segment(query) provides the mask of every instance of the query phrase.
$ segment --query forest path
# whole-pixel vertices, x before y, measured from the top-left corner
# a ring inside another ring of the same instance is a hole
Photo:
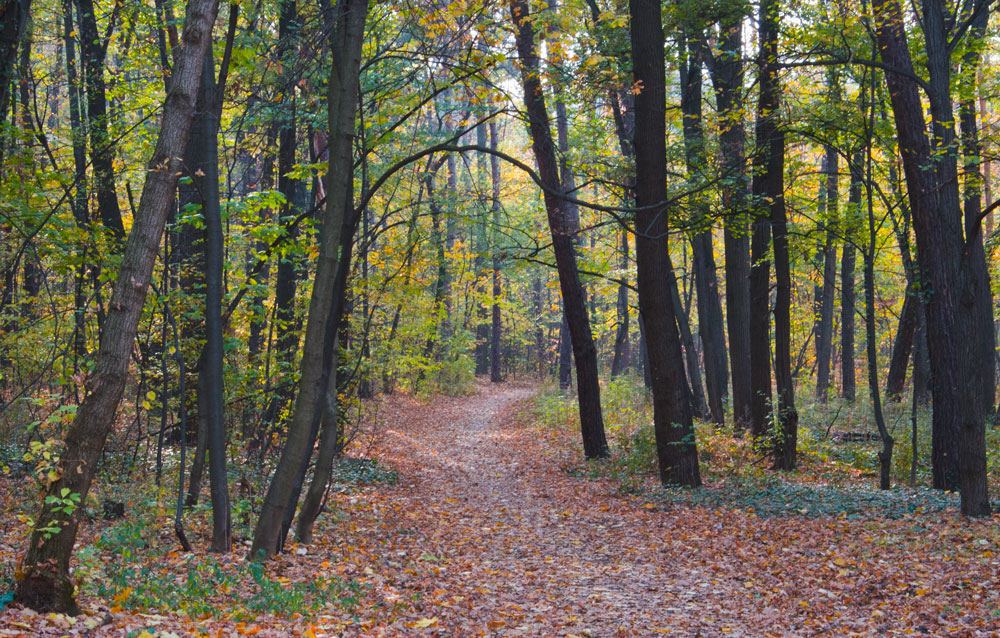
[[[387,554],[379,558],[405,578],[387,586],[420,591],[423,620],[397,621],[386,635],[399,632],[454,636],[533,636],[762,635],[745,630],[737,608],[729,604],[745,584],[735,568],[725,575],[706,563],[719,557],[688,551],[683,536],[671,532],[672,516],[642,508],[640,503],[615,496],[612,484],[570,477],[552,456],[542,433],[516,419],[533,393],[528,387],[480,384],[474,396],[451,399],[437,396],[431,404],[389,402],[379,454],[400,473],[399,484],[379,493],[385,499],[384,518],[373,532],[396,536],[384,539]],[[716,532],[725,525],[721,517],[715,524]]]

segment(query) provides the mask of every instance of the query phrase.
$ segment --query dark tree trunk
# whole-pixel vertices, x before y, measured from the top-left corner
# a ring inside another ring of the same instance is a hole
[[[491,323],[488,321],[486,304],[479,300],[486,295],[483,289],[486,284],[487,271],[486,262],[487,254],[490,250],[489,233],[489,218],[484,198],[482,194],[477,209],[479,216],[476,231],[476,282],[477,290],[476,315],[475,376],[483,376],[490,372]],[[485,190],[487,156],[481,152],[477,157],[478,172],[477,191],[481,193]],[[476,129],[478,146],[485,147],[489,142],[487,138],[487,123],[481,123]]]
[[[789,470],[795,468],[798,417],[794,404],[794,388],[791,373],[791,328],[790,324],[791,284],[784,192],[784,166],[785,144],[784,132],[778,121],[780,105],[780,88],[777,75],[779,8],[778,0],[766,0],[760,6],[759,96],[756,130],[757,149],[755,153],[753,191],[756,208],[752,251],[754,262],[751,278],[751,302],[752,306],[751,347],[752,367],[768,368],[768,362],[761,357],[769,352],[767,304],[769,300],[769,284],[767,250],[768,231],[772,230],[776,288],[774,311],[775,376],[777,384],[777,403],[773,406],[765,405],[764,399],[770,399],[770,377],[754,369],[754,390],[753,433],[759,436],[767,429],[769,415],[777,431],[775,438],[775,468]]]
[[[751,375],[755,369],[751,364],[751,301],[750,288],[751,272],[745,148],[743,67],[742,50],[743,13],[735,11],[726,14],[720,25],[718,55],[706,57],[712,79],[720,122],[719,142],[723,165],[722,202],[725,213],[724,238],[726,293],[726,317],[729,340],[729,357],[733,392],[734,428],[739,431],[751,427],[753,394]]]
[[[17,69],[18,51],[24,34],[26,30],[31,8],[31,0],[0,0],[0,126],[5,125],[7,116],[11,109],[11,91],[17,77]],[[0,175],[3,170],[3,149],[0,145]]]
[[[856,389],[855,346],[855,315],[856,311],[855,290],[856,249],[853,242],[857,229],[857,217],[848,217],[844,226],[847,239],[844,243],[841,264],[841,314],[840,318],[841,340],[841,397],[850,402],[855,401]],[[863,176],[861,172],[861,153],[855,153],[850,162],[850,181],[848,215],[856,216],[862,201]]]
[[[960,104],[960,124],[964,179],[963,208],[968,252],[970,285],[974,288],[974,295],[980,299],[991,299],[989,303],[976,303],[976,328],[972,337],[980,342],[974,351],[980,355],[974,366],[978,369],[977,378],[980,383],[979,393],[984,404],[982,408],[985,415],[993,411],[996,392],[995,363],[996,344],[994,331],[992,293],[982,233],[979,226],[981,221],[983,176],[980,170],[982,150],[979,136],[975,95],[982,56],[977,44],[973,44],[963,56],[960,75],[971,92]],[[989,3],[983,3],[973,20],[970,36],[974,41],[980,41],[984,38],[990,15]]]
[[[707,420],[711,417],[702,384],[698,356],[690,326],[687,310],[680,296],[678,285],[668,253],[667,259],[669,268],[667,275],[669,286],[669,292],[686,363],[688,390],[693,416],[699,419]]]
[[[920,301],[918,293],[908,284],[895,335],[886,382],[886,397],[888,401],[899,403],[902,399],[906,376],[906,371],[914,338]]]
[[[831,359],[833,339],[833,319],[837,269],[834,224],[838,218],[839,188],[839,152],[828,144],[825,148],[825,218],[823,222],[826,227],[825,239],[822,251],[822,281],[815,335],[817,364],[816,397],[822,404],[827,401],[829,391]]]
[[[89,379],[89,392],[79,407],[66,436],[64,450],[59,462],[60,478],[49,486],[46,496],[61,499],[63,494],[76,495],[84,504],[106,440],[115,422],[114,416],[124,391],[128,365],[165,222],[171,206],[181,168],[180,158],[185,146],[194,110],[203,60],[217,11],[217,0],[192,0],[188,3],[183,42],[174,70],[171,89],[165,101],[157,145],[147,169],[147,175],[135,220],[125,247],[108,313],[95,368]],[[24,576],[16,585],[15,601],[38,611],[77,612],[73,585],[69,577],[69,567],[82,507],[69,515],[57,509],[63,501],[43,503],[27,554],[21,565]],[[40,530],[54,527],[59,530],[49,535]]]
[[[562,191],[557,159],[553,142],[540,79],[540,64],[534,41],[534,28],[531,22],[527,3],[523,0],[511,0],[509,5],[522,72],[521,76],[525,106],[533,149],[544,188],[544,198],[553,244],[565,312],[576,365],[582,436],[587,458],[606,457],[608,452],[601,409],[596,350],[587,313],[585,293],[579,276],[570,215],[561,196]]]
[[[501,286],[501,258],[498,246],[493,246],[493,253],[492,320],[490,345],[490,374],[492,382],[497,383],[502,381],[501,367],[501,310],[500,306]],[[492,194],[492,202],[491,211],[494,224],[499,228],[501,208],[500,194],[501,190],[501,175],[499,159],[496,155],[491,155],[490,159]],[[496,122],[491,120],[489,125],[490,133],[490,148],[495,151],[498,149],[498,134]]]
[[[704,350],[705,379],[710,419],[717,424],[724,423],[724,401],[728,393],[728,371],[722,310],[719,295],[711,227],[709,223],[709,203],[699,194],[691,196],[691,206],[698,223],[705,226],[691,237],[699,324],[699,332]],[[708,166],[702,122],[702,63],[700,51],[694,49],[680,65],[682,95],[681,104],[688,176],[693,186],[699,185],[707,177],[702,174],[703,167]],[[699,33],[693,41],[700,40],[703,35]]]
[[[298,392],[286,442],[266,495],[255,531],[249,557],[254,560],[274,556],[283,546],[283,520],[288,507],[295,507],[291,500],[300,466],[314,444],[314,427],[327,387],[323,382],[324,352],[328,322],[333,311],[335,282],[340,264],[341,238],[345,216],[353,191],[353,146],[360,74],[361,50],[368,7],[367,0],[346,0],[337,5],[331,36],[333,59],[328,85],[329,164],[326,209],[319,240],[319,253],[307,320]]]
[[[616,307],[618,320],[611,374],[613,378],[622,374],[630,367],[631,360],[629,326],[630,316],[628,286],[624,280],[629,266],[629,249],[628,230],[623,227],[620,232],[621,241],[620,248],[620,267],[622,280],[617,286],[617,302]]]
[[[94,190],[97,197],[100,217],[105,226],[119,242],[124,239],[125,233],[117,193],[114,165],[117,143],[110,135],[107,108],[106,86],[104,72],[106,51],[104,39],[99,31],[93,0],[76,0],[80,27],[87,109],[86,109],[90,142],[90,157],[94,172]]]
[[[644,88],[635,98],[636,128],[635,144],[636,156],[636,250],[640,312],[646,328],[646,342],[653,394],[654,422],[660,478],[665,483],[693,486],[701,485],[700,474],[683,360],[670,288],[671,268],[668,249],[666,150],[664,38],[660,4],[657,0],[629,0],[634,83]]]
[[[962,514],[981,517],[990,513],[986,472],[985,432],[980,362],[979,305],[991,302],[977,293],[975,283],[982,255],[973,249],[979,234],[978,224],[963,228],[956,161],[952,153],[939,153],[931,145],[923,115],[923,107],[907,43],[902,9],[898,0],[874,0],[882,62],[900,71],[886,75],[898,134],[917,244],[917,258],[933,292],[927,303],[927,339],[933,377],[933,411],[932,456],[934,487],[960,489]],[[925,85],[931,108],[935,145],[949,150],[955,141],[950,89],[949,30],[946,26],[945,9],[941,0],[924,0],[921,24],[923,29],[929,78]]]

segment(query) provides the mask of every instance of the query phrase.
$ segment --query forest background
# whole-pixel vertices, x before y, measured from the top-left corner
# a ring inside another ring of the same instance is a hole
[[[578,404],[552,388],[543,395],[577,418],[587,459],[647,452],[664,484],[698,487],[724,436],[751,467],[796,470],[801,458],[836,457],[888,488],[903,483],[959,492],[962,515],[989,515],[989,488],[997,483],[994,186],[997,84],[991,2],[926,0],[911,9],[896,2],[717,2],[411,3],[323,2],[123,2],[2,0],[0,46],[0,234],[0,357],[4,472],[37,505],[18,514],[29,545],[10,582],[15,600],[41,610],[76,611],[70,561],[82,516],[101,507],[114,519],[126,500],[108,497],[127,482],[176,500],[173,529],[186,550],[185,509],[196,508],[207,473],[212,551],[230,552],[234,533],[251,541],[251,558],[280,554],[290,534],[307,544],[345,448],[357,453],[377,426],[379,400],[390,394],[470,393],[478,375],[493,381],[553,378]],[[621,432],[621,414],[644,414]],[[650,463],[622,464],[641,477]]]

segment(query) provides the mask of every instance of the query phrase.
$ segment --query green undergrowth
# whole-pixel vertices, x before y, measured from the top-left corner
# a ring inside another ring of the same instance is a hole
[[[223,558],[193,554],[183,558],[158,546],[156,530],[150,520],[145,518],[129,518],[106,528],[93,544],[77,551],[76,578],[83,593],[97,597],[112,606],[132,611],[174,612],[193,617],[224,617],[247,621],[262,614],[311,617],[332,606],[352,612],[358,604],[361,586],[355,581],[320,575],[297,578],[276,575],[273,566],[240,560],[236,555]]]
[[[892,469],[893,490],[878,490],[878,452],[881,447],[866,395],[861,392],[854,403],[832,398],[826,403],[802,402],[799,408],[798,471],[778,473],[772,470],[767,447],[733,431],[731,423],[721,426],[696,420],[695,425],[704,489],[662,488],[657,479],[656,443],[652,422],[651,396],[639,379],[629,377],[610,380],[602,385],[602,403],[611,458],[589,462],[580,459],[578,437],[563,437],[568,446],[575,446],[566,470],[577,477],[611,479],[622,493],[637,495],[665,505],[744,509],[764,516],[846,517],[852,519],[894,519],[958,508],[958,495],[926,488],[930,481],[930,412],[926,408],[917,412],[917,430],[914,444],[910,408],[908,404],[888,404],[885,408],[886,423],[895,441]],[[579,430],[576,396],[546,385],[534,400],[533,416],[542,428],[570,432]],[[1000,458],[990,453],[991,484],[1000,481]],[[988,429],[988,450],[995,450],[1000,443],[1000,429]],[[917,456],[914,485],[909,485],[914,446]]]

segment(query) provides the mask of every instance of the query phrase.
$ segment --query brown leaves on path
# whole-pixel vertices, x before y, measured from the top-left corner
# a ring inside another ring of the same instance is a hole
[[[403,396],[386,398],[377,456],[398,472],[399,482],[334,493],[310,548],[295,547],[268,566],[274,580],[295,583],[319,574],[362,582],[359,606],[352,611],[329,607],[313,618],[189,619],[160,609],[154,616],[116,611],[113,622],[85,634],[117,636],[149,627],[148,638],[174,635],[544,637],[713,636],[1000,636],[998,533],[991,521],[938,520],[925,515],[895,520],[851,521],[844,518],[762,517],[750,511],[661,504],[645,498],[621,496],[617,486],[603,479],[586,480],[568,475],[559,459],[579,455],[577,433],[541,430],[532,425],[528,403],[533,390],[521,386],[480,384],[474,396],[416,401]],[[43,619],[25,620],[17,609],[0,616],[3,635],[17,635],[18,626],[30,626],[49,635],[84,633]]]

